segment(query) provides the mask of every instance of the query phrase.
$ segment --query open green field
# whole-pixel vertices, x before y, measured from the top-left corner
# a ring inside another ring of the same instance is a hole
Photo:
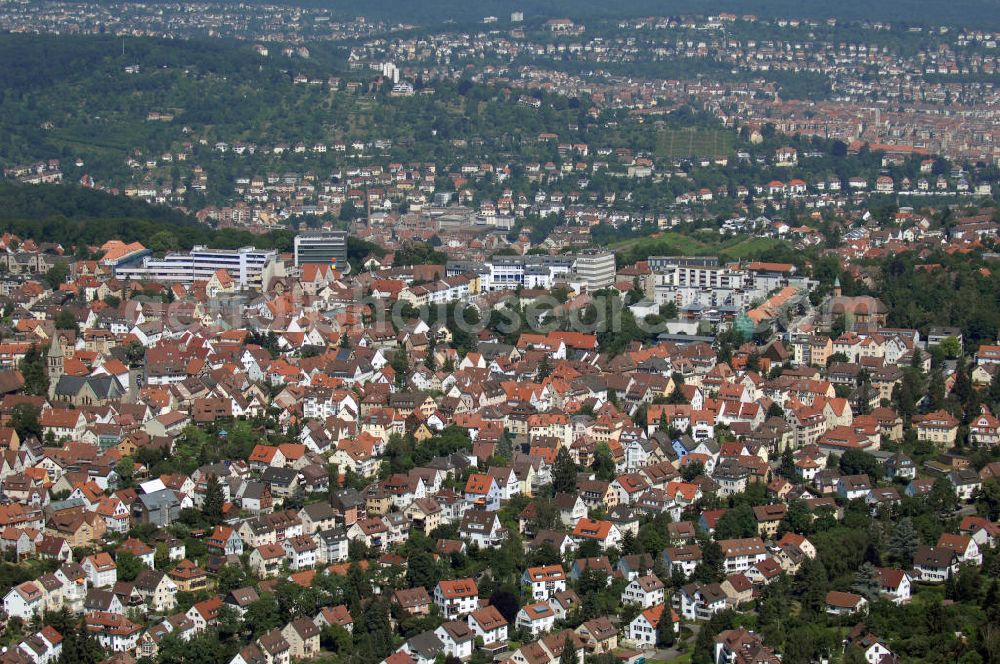
[[[705,232],[699,237],[669,231],[648,237],[632,238],[613,243],[607,246],[620,256],[630,256],[634,259],[640,259],[650,256],[662,255],[666,256],[675,255],[692,256],[696,255],[717,256],[725,260],[742,260],[755,259],[765,252],[783,244],[785,241],[774,238],[738,237],[723,240],[713,233]]]
[[[666,159],[690,157],[711,157],[720,156],[728,153],[733,149],[734,137],[732,132],[723,130],[688,128],[663,129],[657,134],[656,155],[658,159]]]
[[[655,236],[632,238],[612,243],[608,247],[617,252],[627,252],[640,245],[644,247],[655,246],[657,251],[656,255],[697,255],[702,252],[710,250],[710,245],[692,236],[668,232]]]
[[[782,244],[785,241],[775,238],[743,238],[721,245],[725,248],[719,252],[720,258],[738,260],[754,259],[758,257],[764,252]]]

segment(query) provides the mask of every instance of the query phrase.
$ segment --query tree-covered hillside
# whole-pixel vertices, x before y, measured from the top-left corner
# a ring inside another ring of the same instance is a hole
[[[456,2],[452,0],[427,0],[416,3],[399,0],[352,0],[348,1],[310,0],[292,2],[285,0],[286,4],[329,7],[336,12],[351,16],[358,15],[428,25],[438,24],[445,21],[470,22],[491,15],[506,19],[511,11],[523,11],[527,20],[565,16],[581,19],[610,18],[659,15],[708,14],[721,12],[748,13],[763,17],[798,17],[821,18],[835,17],[842,20],[888,21],[915,24],[943,23],[957,25],[974,25],[985,28],[1000,26],[1000,5],[990,0],[957,0],[946,4],[927,0],[899,0],[895,2],[875,3],[852,0],[832,4],[818,0],[627,0],[611,3],[600,0],[486,0],[474,3]]]
[[[275,248],[283,251],[291,249],[293,232],[280,230],[263,236],[230,229],[217,230],[195,221],[192,217],[167,207],[150,205],[143,202],[74,186],[42,185],[24,186],[0,182],[0,232],[7,232],[41,241],[60,243],[67,247],[83,244],[99,245],[110,239],[120,239],[127,242],[142,241],[148,245],[151,238],[159,234],[161,239],[173,239],[172,244],[178,248],[189,248],[197,244],[223,248],[234,248],[250,244],[265,248]]]

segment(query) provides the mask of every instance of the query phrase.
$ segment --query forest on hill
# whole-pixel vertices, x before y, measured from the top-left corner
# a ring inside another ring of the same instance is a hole
[[[485,0],[474,3],[463,3],[452,0],[426,0],[416,3],[399,0],[295,0],[284,0],[285,4],[326,7],[345,16],[363,15],[368,17],[427,25],[450,21],[458,23],[476,21],[491,15],[506,20],[512,11],[522,11],[528,20],[567,16],[580,20],[673,15],[703,15],[726,12],[772,18],[834,18],[847,21],[881,21],[912,24],[974,25],[983,28],[1000,26],[1000,4],[990,0],[957,0],[946,3],[932,2],[928,0],[899,0],[895,2],[873,3],[860,0],[847,0],[833,4],[816,0],[626,0],[610,3],[599,0]]]
[[[168,249],[187,249],[200,244],[216,248],[236,248],[249,245],[286,251],[292,247],[293,231],[276,231],[262,236],[234,229],[214,229],[177,210],[107,193],[73,186],[51,185],[19,185],[0,182],[0,233],[9,233],[39,241],[58,243],[68,247],[82,245],[99,245],[110,239],[119,239],[127,242],[140,241],[146,244],[161,244]]]

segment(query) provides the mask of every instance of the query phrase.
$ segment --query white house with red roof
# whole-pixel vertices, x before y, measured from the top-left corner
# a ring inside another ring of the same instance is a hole
[[[947,533],[942,533],[937,543],[937,547],[954,551],[960,564],[973,564],[978,566],[982,565],[983,557],[981,550],[975,540],[971,537],[966,535]]]
[[[911,585],[912,579],[905,571],[891,568],[878,568],[876,577],[878,582],[881,594],[895,604],[903,604],[909,601],[911,597]]]
[[[523,606],[519,611],[516,618],[516,625],[518,629],[525,629],[529,631],[533,637],[551,631],[554,625],[555,619],[555,612],[548,602],[540,601]]]
[[[44,608],[44,594],[41,587],[32,581],[26,581],[14,587],[4,596],[3,605],[5,613],[10,617],[16,617],[28,622],[35,616],[41,614]]]
[[[494,652],[505,649],[508,636],[508,623],[501,613],[494,606],[490,605],[472,612],[467,619],[468,624],[478,638],[483,639],[483,649]]]
[[[1000,420],[993,416],[988,407],[983,405],[981,409],[981,413],[972,420],[969,424],[969,438],[971,442],[980,445],[990,447],[1000,444]]]
[[[495,478],[485,474],[473,473],[468,478],[464,492],[465,500],[475,506],[492,511],[499,510],[502,496],[502,491]]]
[[[583,518],[578,521],[573,530],[572,537],[578,544],[590,540],[598,542],[602,550],[615,547],[619,544],[622,538],[622,533],[612,522],[587,518]]]
[[[441,580],[434,589],[434,602],[441,610],[443,616],[449,619],[453,619],[472,613],[478,607],[478,586],[472,578],[467,579]]]
[[[639,647],[654,647],[657,642],[657,631],[660,623],[665,617],[671,621],[675,634],[680,632],[680,618],[675,610],[662,603],[645,609],[627,625],[624,638]]]
[[[522,582],[530,591],[532,598],[536,600],[547,600],[554,594],[565,590],[567,576],[561,565],[555,564],[527,568],[522,576]]]
[[[995,546],[1000,537],[1000,524],[994,523],[984,517],[976,515],[968,515],[964,517],[959,526],[959,533],[970,536],[981,548]]]

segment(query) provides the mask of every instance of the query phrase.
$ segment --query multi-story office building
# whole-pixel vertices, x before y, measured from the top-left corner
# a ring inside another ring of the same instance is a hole
[[[145,257],[140,264],[117,267],[114,273],[118,278],[189,284],[199,281],[207,281],[219,270],[224,270],[236,283],[240,289],[260,288],[264,271],[277,259],[277,253],[273,250],[259,250],[254,247],[243,247],[235,250],[223,249],[212,249],[202,246],[196,246],[188,253],[170,253],[161,258]]]
[[[574,267],[577,279],[585,285],[591,291],[611,286],[615,282],[616,270],[615,257],[613,253],[608,251],[587,251],[576,256]]]
[[[530,288],[551,288],[557,279],[571,281],[571,273],[576,257],[569,255],[552,256],[542,255],[531,256],[495,256],[486,263],[477,263],[465,261],[452,261],[447,264],[447,276],[454,276],[471,273],[479,275],[482,290],[498,290],[515,289],[519,287]]]
[[[294,240],[294,261],[296,266],[307,264],[328,264],[345,274],[350,270],[347,258],[347,232],[342,230],[303,233],[296,236]]]
[[[581,285],[592,291],[612,285],[616,274],[614,253],[603,251],[593,251],[579,254],[509,256],[495,256],[486,263],[459,261],[448,262],[447,275],[452,276],[471,273],[479,275],[482,290],[492,291],[518,288],[543,289],[552,288],[557,281]]]

